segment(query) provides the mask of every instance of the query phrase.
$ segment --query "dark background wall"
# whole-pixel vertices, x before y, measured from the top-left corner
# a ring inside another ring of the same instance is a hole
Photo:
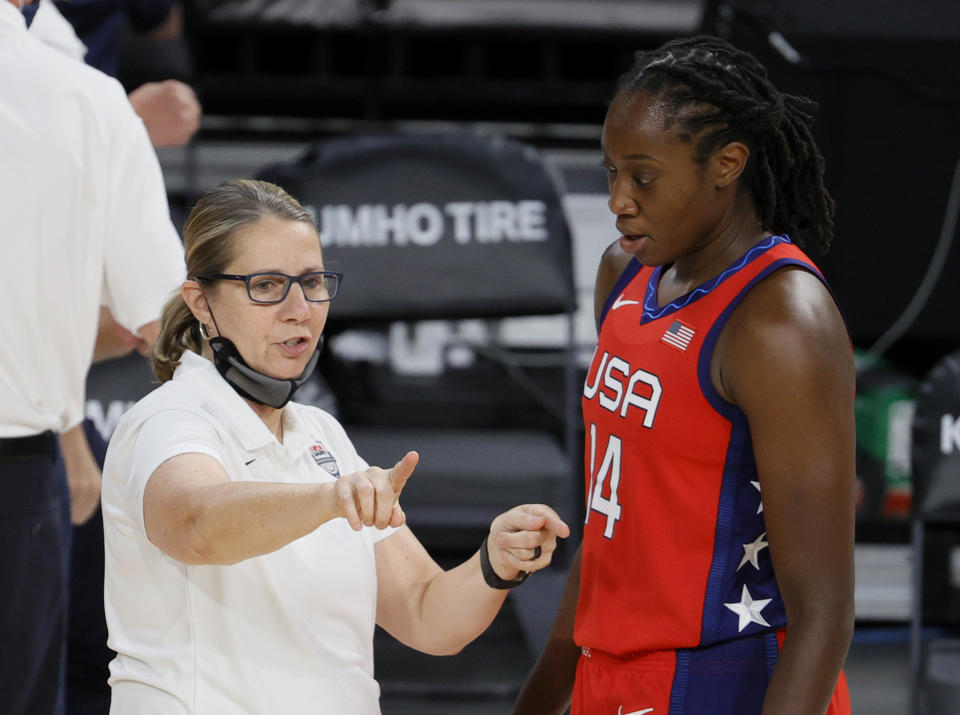
[[[960,4],[946,0],[868,2],[863,0],[787,2],[747,4],[756,15],[717,25],[737,42],[758,54],[768,65],[772,77],[782,89],[811,96],[821,103],[815,130],[827,163],[827,181],[838,205],[836,238],[831,253],[819,259],[846,313],[855,342],[866,348],[890,327],[910,301],[925,274],[941,232],[952,174],[960,155],[960,74]],[[924,373],[934,359],[960,344],[960,323],[954,319],[960,296],[960,245],[952,248],[928,303],[903,338],[892,347],[890,354],[910,372]],[[771,48],[764,34],[778,29],[802,55],[801,63],[792,65]]]
[[[952,171],[960,153],[960,4],[954,0],[626,0],[526,0],[510,13],[503,2],[422,0],[339,0],[331,5],[303,0],[252,0],[242,3],[194,0],[186,3],[188,36],[198,90],[208,116],[201,139],[260,138],[266,133],[301,140],[418,122],[493,123],[503,132],[544,147],[595,150],[606,105],[619,75],[629,67],[634,50],[651,48],[672,37],[704,31],[724,35],[762,58],[780,89],[810,96],[820,103],[815,132],[827,161],[827,183],[839,206],[833,251],[819,259],[845,311],[855,343],[864,349],[876,341],[906,308],[927,270],[941,230]],[[901,369],[918,376],[960,343],[960,322],[953,318],[960,294],[960,248],[953,247],[924,311],[887,353]],[[773,29],[783,34],[802,56],[800,63],[790,63],[773,49],[766,37]],[[248,117],[295,118],[301,123],[261,122],[253,129]]]

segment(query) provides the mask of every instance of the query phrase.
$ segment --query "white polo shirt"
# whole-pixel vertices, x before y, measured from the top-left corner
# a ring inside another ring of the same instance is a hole
[[[170,217],[160,166],[141,120],[135,114],[119,82],[47,46],[28,33],[22,13],[5,0],[0,0],[0,283],[3,287],[0,327],[0,437],[22,436],[49,430],[63,431],[82,420],[85,378],[92,358],[101,303],[108,306],[118,321],[131,332],[159,317],[164,301],[184,278],[183,248]]]
[[[378,591],[373,543],[393,533],[395,529],[353,531],[345,519],[337,518],[274,552],[227,566],[186,565],[164,554],[147,540],[143,519],[143,493],[149,477],[162,462],[181,453],[203,453],[218,460],[233,480],[303,483],[323,482],[367,468],[336,419],[319,409],[290,402],[284,409],[284,441],[281,445],[255,413],[220,376],[211,361],[187,351],[173,377],[126,412],[111,440],[104,469],[102,499],[106,558],[105,603],[110,647],[119,653],[110,666],[113,704],[111,712],[127,715],[197,715],[330,713],[339,715],[379,713],[379,687],[373,677],[373,636]]]
[[[83,62],[88,49],[79,38],[70,22],[63,17],[53,0],[36,0],[37,8],[32,22],[29,27],[30,34],[39,39],[47,45],[78,61]]]

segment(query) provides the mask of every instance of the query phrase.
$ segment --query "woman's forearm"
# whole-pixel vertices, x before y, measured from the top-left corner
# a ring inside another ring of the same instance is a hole
[[[487,584],[481,564],[480,550],[456,568],[445,572],[430,556],[409,529],[405,529],[377,543],[378,599],[377,622],[397,639],[409,646],[427,653],[441,655],[457,653],[490,625],[505,600],[507,590]],[[569,528],[549,506],[536,504],[517,506],[494,519],[488,537],[482,544],[494,574],[502,580],[514,580],[521,570],[531,574],[550,565],[559,538],[569,536]]]
[[[451,655],[457,653],[482,633],[492,622],[504,602],[507,591],[490,588],[485,582],[481,572],[479,551],[469,559],[453,569],[438,572],[425,584],[418,606],[418,613],[408,621],[414,627],[403,641],[422,652],[434,655]]]
[[[334,518],[345,517],[356,531],[367,525],[379,528],[402,525],[404,516],[397,504],[397,496],[416,463],[417,454],[410,452],[390,471],[375,467],[342,476],[334,482],[308,484],[232,481],[218,461],[206,455],[193,453],[176,456],[161,464],[149,478],[144,494],[144,523],[149,540],[171,557],[188,564],[229,564],[276,550]]]
[[[416,599],[416,612],[402,619],[392,618],[392,622],[406,624],[401,632],[392,627],[391,632],[403,642],[420,651],[435,655],[454,655],[486,630],[498,613],[506,597],[507,590],[495,589],[487,585],[482,575],[479,551],[469,559],[455,568],[447,571],[437,570],[428,581],[424,582],[420,598]],[[558,617],[558,621],[570,621],[569,648],[564,650],[580,652],[572,642],[572,612]],[[572,589],[574,609],[579,580],[577,576]],[[560,625],[561,630],[567,630],[566,625]],[[572,688],[572,670],[569,680]],[[576,657],[572,660],[575,668]]]
[[[197,507],[189,510],[183,524],[187,558],[178,559],[187,563],[225,565],[274,551],[311,532],[324,523],[337,516],[334,505],[332,484],[294,484],[247,482],[224,482],[201,487],[191,496]]]

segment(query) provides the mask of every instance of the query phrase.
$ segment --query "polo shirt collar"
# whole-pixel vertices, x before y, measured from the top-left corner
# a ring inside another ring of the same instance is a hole
[[[282,450],[294,458],[306,452],[314,440],[309,426],[299,417],[297,405],[291,404],[283,410],[283,438]]]
[[[186,383],[198,392],[201,402],[236,435],[244,449],[251,451],[261,449],[271,444],[279,444],[275,436],[250,406],[220,375],[212,361],[189,350],[185,350],[174,375],[174,380]]]
[[[27,28],[26,24],[26,20],[22,12],[11,4],[8,0],[0,0],[0,29],[11,29],[26,32]]]

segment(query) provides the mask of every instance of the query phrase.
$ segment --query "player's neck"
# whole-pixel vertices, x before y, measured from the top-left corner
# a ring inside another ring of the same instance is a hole
[[[733,264],[761,240],[772,234],[763,230],[758,219],[753,214],[727,226],[721,231],[705,240],[701,246],[684,255],[678,256],[676,260],[663,271],[658,298],[661,305],[688,293],[721,273]]]

